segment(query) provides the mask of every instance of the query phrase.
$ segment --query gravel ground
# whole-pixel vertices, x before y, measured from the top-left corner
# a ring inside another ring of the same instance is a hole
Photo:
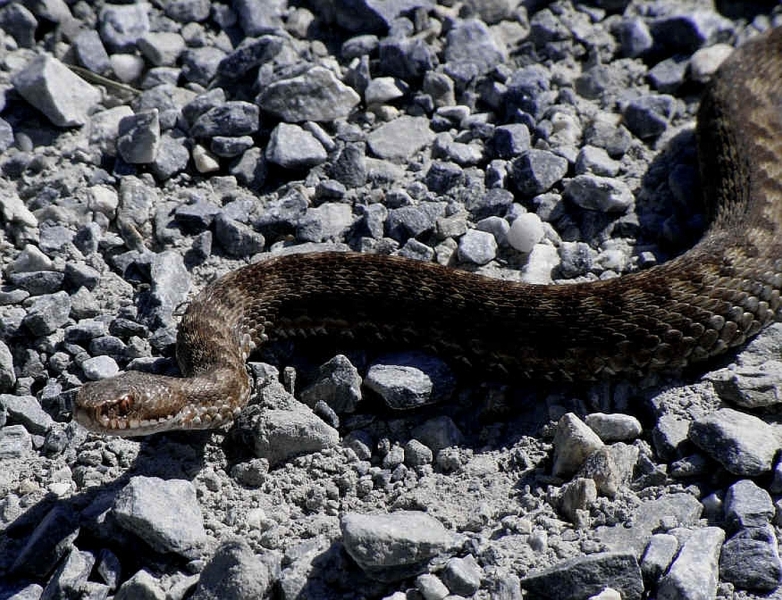
[[[508,279],[561,284],[614,277],[662,262],[690,247],[704,228],[692,126],[703,85],[733,46],[782,21],[776,2],[711,2],[626,1],[432,0],[235,0],[229,4],[192,0],[115,5],[81,1],[44,0],[0,6],[0,565],[1,598],[489,598],[781,598],[782,463],[778,462],[782,327],[772,326],[737,354],[692,374],[590,385],[496,381],[415,349],[361,348],[295,342],[276,343],[249,365],[258,385],[253,401],[232,430],[119,439],[92,435],[69,420],[73,392],[84,381],[104,378],[126,368],[176,372],[172,343],[184,302],[215,277],[270,253],[329,249],[396,254]]]

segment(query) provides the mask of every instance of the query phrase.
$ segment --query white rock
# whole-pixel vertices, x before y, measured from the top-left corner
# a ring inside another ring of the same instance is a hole
[[[197,170],[201,173],[209,173],[219,170],[219,162],[213,155],[202,146],[197,144],[193,147],[192,154],[193,160]]]
[[[130,54],[113,54],[109,57],[112,69],[117,78],[124,83],[129,83],[138,79],[141,75],[144,69],[145,63],[141,57]]]
[[[543,239],[545,232],[541,219],[534,213],[523,213],[514,220],[507,235],[507,242],[515,249],[524,253],[530,253],[536,245]]]

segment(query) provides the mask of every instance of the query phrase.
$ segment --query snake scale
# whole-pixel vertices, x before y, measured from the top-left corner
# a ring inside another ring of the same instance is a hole
[[[280,256],[239,268],[207,286],[189,305],[178,330],[176,352],[183,378],[132,372],[81,386],[75,399],[75,418],[91,430],[116,435],[142,435],[166,430],[211,428],[230,423],[249,399],[251,385],[244,363],[250,352],[265,341],[319,335],[343,335],[359,343],[396,342],[423,348],[479,366],[504,370],[513,378],[543,378],[557,380],[590,380],[618,374],[632,376],[657,371],[675,371],[740,345],[777,317],[782,283],[782,254],[777,242],[782,224],[782,29],[775,29],[744,44],[723,63],[706,89],[699,109],[697,132],[701,175],[711,224],[700,242],[678,258],[646,270],[609,280],[558,286],[533,285],[497,280],[436,265],[396,257],[350,253],[318,253]]]

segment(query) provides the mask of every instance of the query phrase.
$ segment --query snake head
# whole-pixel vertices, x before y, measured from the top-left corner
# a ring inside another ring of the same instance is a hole
[[[188,415],[182,400],[178,398],[171,383],[179,379],[134,371],[130,371],[118,376],[84,384],[78,391],[74,405],[74,419],[86,428],[94,432],[111,435],[128,436],[146,435],[163,431],[187,428],[185,424]]]

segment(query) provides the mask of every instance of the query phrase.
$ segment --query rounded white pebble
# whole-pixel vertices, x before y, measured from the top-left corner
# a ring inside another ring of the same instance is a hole
[[[130,54],[118,54],[110,55],[110,62],[112,69],[118,80],[124,83],[131,83],[140,77],[143,72],[145,64],[144,60],[138,56]]]
[[[508,243],[515,249],[524,253],[528,253],[532,251],[533,247],[543,239],[545,233],[542,221],[535,213],[523,213],[514,220],[507,234]]]
[[[202,146],[197,144],[193,147],[192,154],[193,160],[197,170],[201,173],[210,173],[218,170],[220,166],[216,158]]]

